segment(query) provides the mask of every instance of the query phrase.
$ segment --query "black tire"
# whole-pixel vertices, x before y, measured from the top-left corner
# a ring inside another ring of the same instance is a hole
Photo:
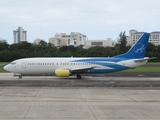
[[[77,74],[77,79],[81,79],[81,75]]]
[[[22,76],[19,76],[19,79],[22,79]]]

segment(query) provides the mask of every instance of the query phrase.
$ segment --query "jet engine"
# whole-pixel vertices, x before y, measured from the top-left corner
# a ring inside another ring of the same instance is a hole
[[[58,77],[69,77],[70,73],[69,70],[60,69],[56,69],[58,70],[55,70],[55,75]]]

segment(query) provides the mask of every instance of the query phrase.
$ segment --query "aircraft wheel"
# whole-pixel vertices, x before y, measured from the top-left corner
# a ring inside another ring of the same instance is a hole
[[[22,76],[20,74],[19,79],[22,79]]]
[[[81,75],[77,74],[77,79],[81,79]]]

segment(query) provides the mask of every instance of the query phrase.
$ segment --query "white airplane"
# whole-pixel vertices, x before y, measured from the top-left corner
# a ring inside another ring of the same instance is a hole
[[[128,69],[137,67],[143,65],[147,63],[149,59],[153,59],[152,58],[144,57],[146,52],[147,47],[150,34],[148,33],[144,33],[144,34],[132,48],[127,52],[118,56],[101,58],[102,57],[90,58],[73,58],[75,57],[67,58],[43,58],[45,57],[37,58],[28,58],[20,59],[16,60],[5,66],[4,65],[4,69],[13,73],[14,73],[14,76],[19,76],[19,80],[20,79],[24,76],[51,76],[64,77],[68,77],[76,74],[78,79],[81,79],[81,74],[98,74],[103,73],[101,74],[115,72]]]

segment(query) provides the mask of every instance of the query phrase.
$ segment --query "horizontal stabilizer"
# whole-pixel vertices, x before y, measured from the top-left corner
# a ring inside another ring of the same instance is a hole
[[[150,60],[155,59],[157,58],[155,57],[148,58],[150,57],[148,57],[143,58],[145,59],[139,59],[134,61],[137,62],[141,62]]]

